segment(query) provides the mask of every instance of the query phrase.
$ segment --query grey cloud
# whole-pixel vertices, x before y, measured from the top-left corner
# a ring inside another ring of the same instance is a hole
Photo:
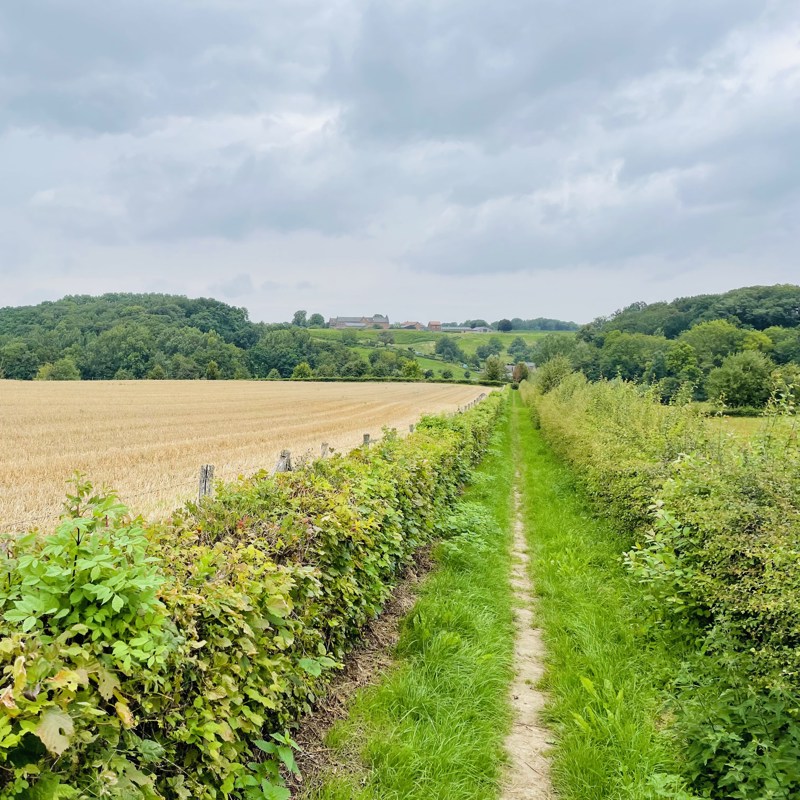
[[[715,0],[705,3],[665,0],[643,3],[633,0],[605,4],[586,1],[568,5],[520,0],[491,4],[475,0],[413,0],[402,3],[367,2],[353,47],[337,51],[327,85],[348,111],[346,117],[355,135],[396,140],[408,137],[457,138],[493,134],[501,140],[534,141],[541,135],[591,112],[618,81],[674,63],[691,64],[736,25],[757,16],[761,9],[744,0]]]
[[[212,287],[225,297],[304,291],[312,307],[341,277],[303,279],[309,264],[320,263],[343,238],[362,269],[394,262],[424,272],[471,276],[561,270],[666,269],[674,274],[706,263],[770,261],[788,270],[798,248],[800,103],[799,8],[790,0],[755,5],[749,0],[620,0],[614,3],[501,0],[493,5],[475,0],[333,0],[325,4],[304,0],[123,0],[118,2],[33,0],[0,8],[0,210],[2,251],[54,263],[64,249],[86,244],[129,255],[142,246],[168,264],[176,249],[212,246],[220,259],[242,247],[263,248],[237,275]],[[279,264],[286,281],[259,281],[258,263]],[[178,264],[171,279],[191,292],[190,268]],[[296,261],[284,253],[300,242]]]
[[[215,295],[220,295],[226,298],[239,298],[252,295],[255,290],[252,278],[249,274],[243,273],[239,273],[230,279],[210,286],[211,292]]]
[[[308,0],[276,0],[267,4],[252,0],[213,3],[209,0],[128,0],[101,4],[92,0],[32,0],[24,3],[6,3],[0,9],[0,101],[0,126],[62,128],[85,134],[111,133],[135,129],[147,119],[167,115],[212,115],[225,112],[248,113],[269,105],[282,95],[306,91],[317,76],[324,53],[324,39],[316,30],[325,25],[326,13]]]

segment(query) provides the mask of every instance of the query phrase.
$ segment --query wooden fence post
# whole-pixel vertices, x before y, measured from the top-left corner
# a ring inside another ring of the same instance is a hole
[[[369,433],[365,433],[364,435],[363,433],[363,444],[365,448],[369,448],[370,444],[370,435]]]
[[[328,442],[323,442],[321,446],[321,458],[326,458],[329,452],[329,446]]]
[[[414,424],[410,424],[409,427],[409,431],[410,433],[414,433],[415,429],[415,425]]]
[[[289,450],[282,450],[278,461],[275,468],[275,472],[278,473],[292,471],[291,454]]]
[[[202,500],[204,497],[213,495],[213,487],[214,465],[208,464],[201,466],[200,470],[198,494],[198,500]]]

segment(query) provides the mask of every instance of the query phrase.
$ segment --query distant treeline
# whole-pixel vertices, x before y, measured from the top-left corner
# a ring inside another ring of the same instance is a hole
[[[99,297],[73,296],[31,307],[0,309],[0,374],[6,378],[109,379],[171,378],[178,379],[288,378],[303,361],[322,375],[367,376],[371,364],[352,349],[336,341],[317,341],[304,328],[250,322],[245,308],[236,308],[215,300],[156,294],[107,294]],[[391,364],[399,374],[406,364]],[[393,372],[388,366],[384,374]]]
[[[669,303],[636,303],[607,318],[600,318],[580,329],[575,337],[548,337],[536,343],[530,356],[541,367],[551,361],[547,370],[557,373],[572,369],[580,370],[592,380],[616,377],[657,386],[665,400],[670,400],[683,390],[698,400],[720,400],[730,407],[762,408],[775,388],[796,395],[800,382],[800,286],[779,285],[770,287],[748,287],[721,294],[682,298]]]
[[[296,325],[251,323],[246,310],[211,299],[155,294],[107,294],[99,297],[73,296],[35,306],[0,309],[0,377],[25,380],[38,379],[72,380],[115,379],[191,379],[302,378],[317,377],[429,379],[439,377],[430,369],[424,371],[411,350],[374,347],[368,357],[343,335],[341,339],[318,339],[307,329]],[[453,373],[444,365],[438,376],[450,378]]]
[[[471,328],[488,327],[503,331],[515,330],[526,331],[567,331],[578,330],[579,326],[574,322],[545,318],[527,319],[514,318],[509,320],[505,319],[489,323],[482,319],[469,319],[462,322],[446,322],[442,323],[444,327],[467,327]]]
[[[637,302],[607,317],[602,317],[583,327],[582,331],[641,333],[675,339],[682,333],[698,323],[722,319],[741,327],[762,330],[772,327],[795,327],[800,325],[800,285],[785,285],[744,287],[721,294],[710,294],[679,298],[669,303],[665,302],[651,303]]]

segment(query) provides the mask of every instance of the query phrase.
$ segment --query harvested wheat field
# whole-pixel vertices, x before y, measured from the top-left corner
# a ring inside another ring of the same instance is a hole
[[[424,413],[451,412],[475,399],[483,389],[467,385],[208,381],[0,382],[0,531],[17,530],[52,524],[59,514],[69,479],[77,469],[98,485],[112,486],[131,509],[150,517],[162,516],[196,494],[200,465],[215,464],[215,478],[226,480],[274,466],[282,449],[289,448],[294,457],[319,454],[322,441],[341,452],[361,444],[364,432],[378,438],[384,425],[404,431]]]

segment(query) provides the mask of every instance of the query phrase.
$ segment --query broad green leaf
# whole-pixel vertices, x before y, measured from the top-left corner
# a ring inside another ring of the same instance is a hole
[[[298,662],[300,667],[309,674],[315,677],[321,675],[322,669],[320,662],[314,659],[304,658]]]
[[[37,727],[35,733],[49,751],[59,757],[69,747],[70,739],[74,732],[74,726],[71,717],[66,713],[58,709],[50,709],[43,714]]]

